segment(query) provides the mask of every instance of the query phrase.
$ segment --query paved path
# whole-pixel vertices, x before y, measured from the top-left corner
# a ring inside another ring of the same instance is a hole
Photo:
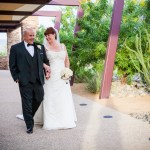
[[[40,125],[35,125],[34,133],[30,135],[26,134],[25,130],[25,126],[24,122],[16,118],[15,119],[16,114],[20,113],[21,109],[20,96],[17,85],[12,80],[10,76],[9,71],[0,71],[0,150],[150,150],[150,126],[148,123],[132,118],[129,116],[118,112],[114,110],[100,105],[100,104],[74,94],[73,95],[78,120],[76,128],[67,130],[57,130],[47,131],[42,129]],[[110,115],[114,118],[103,118],[106,115]],[[88,105],[85,106],[79,106],[84,103]]]

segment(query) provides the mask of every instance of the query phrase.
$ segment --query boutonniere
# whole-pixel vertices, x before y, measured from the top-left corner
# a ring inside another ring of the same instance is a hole
[[[42,46],[41,45],[37,45],[37,46],[41,51]]]

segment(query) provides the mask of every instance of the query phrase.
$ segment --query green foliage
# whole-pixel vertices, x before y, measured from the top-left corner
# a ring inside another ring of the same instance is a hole
[[[89,76],[85,77],[87,84],[86,88],[91,92],[94,93],[96,93],[100,91],[101,80],[101,76],[102,77],[100,73],[97,72],[96,71],[92,77],[87,77]]]
[[[75,39],[74,43],[75,47],[75,51],[73,53],[76,58],[72,58],[75,60],[74,69],[77,70],[78,70],[78,68],[82,66],[83,67],[89,64],[93,64],[92,65],[98,62],[100,61],[98,60],[104,60],[105,56],[106,49],[108,36],[109,30],[110,21],[111,15],[110,10],[112,10],[112,6],[108,4],[107,0],[100,0],[95,3],[89,2],[81,4],[84,11],[84,15],[80,20],[79,18],[78,23],[81,29],[78,33],[77,31],[77,36]]]
[[[75,81],[76,83],[80,83],[87,82],[85,78],[86,77],[91,78],[93,75],[93,70],[91,69],[87,69],[87,67],[80,67],[75,75]]]
[[[7,56],[7,45],[3,46],[1,46],[0,55],[1,56]]]
[[[131,61],[129,59],[129,55],[130,55],[129,51],[125,48],[123,48],[123,49],[116,53],[116,64],[115,68],[119,69],[118,70],[118,74],[120,77],[121,78],[125,76],[132,75],[136,72],[136,70],[133,65]]]
[[[38,43],[43,44],[44,37],[44,33],[45,29],[43,25],[41,25],[38,29],[36,33],[35,42]]]
[[[63,15],[62,16],[62,21],[60,31],[59,31],[61,43],[65,43],[69,54],[71,69],[75,71],[75,76],[76,82],[88,82],[84,80],[87,75],[90,81],[94,75],[93,72],[98,72],[101,74],[103,70],[104,62],[106,51],[108,36],[110,27],[110,23],[112,11],[112,4],[107,0],[97,0],[95,4],[89,1],[91,0],[83,0],[82,5],[81,5],[84,11],[84,16],[76,21],[81,29],[78,33],[77,31],[77,35],[74,39],[74,30],[76,18],[75,10],[76,11],[78,7],[65,7],[62,11]],[[150,25],[149,27],[150,19],[150,0],[142,0],[138,1],[134,0],[125,0],[125,4],[123,12],[122,22],[120,32],[115,62],[115,69],[117,68],[120,77],[126,77],[128,83],[131,84],[132,79],[132,75],[136,73],[137,69],[135,65],[142,70],[142,66],[140,61],[132,50],[137,52],[137,47],[135,43],[137,36],[136,38],[136,34],[140,40],[138,32],[143,31],[143,27],[147,29],[148,33],[150,32]],[[144,54],[143,59],[144,62],[147,61],[146,53],[144,52],[147,48],[148,43],[146,39],[146,32],[141,32],[142,53]],[[36,40],[42,44],[43,36],[43,31],[42,26],[40,32],[36,34],[41,38]],[[92,65],[92,69],[85,70],[89,66]],[[74,45],[75,51],[72,51],[72,45]],[[131,50],[127,49],[130,48]]]
[[[150,0],[146,0],[145,2],[144,9],[144,14],[145,20],[147,24],[150,24]]]
[[[72,51],[72,47],[74,40],[74,31],[76,19],[76,15],[75,12],[77,11],[77,7],[72,7],[68,6],[70,7],[66,7],[62,9],[62,13],[61,26],[59,33],[60,37],[60,42],[65,44],[67,49],[68,53],[70,59],[71,69],[74,70],[74,67],[77,61],[77,57],[76,59],[74,52]]]
[[[124,43],[126,42],[128,46],[132,49],[136,49],[135,44],[135,35],[138,34],[139,30],[141,30],[146,27],[147,29],[148,27],[148,23],[147,25],[146,19],[143,15],[143,14],[145,15],[146,14],[145,5],[145,1],[126,0],[125,3],[122,20],[119,39],[118,48],[115,61],[115,69],[116,67],[121,78],[122,77],[127,76],[129,79],[134,74],[137,72],[134,65],[133,64],[130,60],[130,56],[134,54],[130,52],[132,51],[128,51]],[[132,58],[136,59],[135,56],[132,56]],[[137,65],[139,65],[138,62]],[[130,77],[128,77],[129,75]]]
[[[136,49],[133,49],[126,45],[126,48],[131,52],[130,56],[130,60],[133,64],[135,68],[143,77],[145,84],[148,84],[146,85],[150,86],[150,33],[145,29],[141,35],[141,31],[138,32],[140,33],[135,36],[135,45]]]
[[[0,51],[0,56],[7,56],[7,52],[6,51],[2,51],[1,53]]]
[[[63,13],[61,20],[61,27],[59,32],[60,38],[61,43],[64,43],[66,46],[69,53],[70,58],[71,57],[70,55],[74,39],[74,29],[76,20],[76,16],[75,12],[77,11],[77,7],[69,7],[71,6],[64,8],[62,10],[62,15]]]
[[[138,30],[142,28],[143,28],[144,24],[143,23],[144,20],[143,15],[144,11],[143,6],[141,6],[139,2],[132,0],[126,0],[125,3],[125,5],[123,11],[122,22],[121,27],[120,34],[119,38],[121,43],[120,43],[121,45],[123,41],[124,42],[127,37],[132,37],[137,34]]]

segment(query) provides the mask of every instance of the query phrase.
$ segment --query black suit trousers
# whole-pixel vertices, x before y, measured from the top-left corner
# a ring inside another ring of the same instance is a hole
[[[34,124],[34,120],[33,118],[42,101],[44,96],[44,92],[43,85],[38,81],[34,82],[36,83],[30,83],[30,81],[27,85],[23,85],[19,84],[19,88],[21,96],[22,102],[22,109],[24,118],[27,128],[27,129],[32,128],[33,128]]]

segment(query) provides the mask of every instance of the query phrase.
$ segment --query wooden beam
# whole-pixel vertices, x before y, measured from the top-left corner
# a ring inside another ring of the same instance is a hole
[[[115,0],[114,5],[112,17],[110,30],[108,42],[107,47],[107,49],[105,61],[105,65],[104,69],[102,82],[101,86],[100,99],[105,98],[109,98],[110,91],[111,87],[112,77],[113,73],[114,63],[116,52],[118,41],[118,39],[120,28],[122,17],[122,13],[124,4],[124,0]]]
[[[61,12],[56,15],[54,28],[56,28],[59,32],[61,19],[62,13],[62,12]]]
[[[1,24],[0,23],[0,27],[13,27],[18,25],[12,25],[6,24],[8,25],[3,24],[5,25]]]
[[[3,3],[13,3],[26,4],[46,4],[50,2],[52,0],[1,0],[0,2]]]
[[[12,26],[13,27],[8,27],[4,26],[2,29],[0,26],[0,30],[13,30],[17,28],[18,27]]]
[[[41,8],[45,5],[47,4],[42,4],[34,10],[33,9],[32,14],[39,10]],[[27,16],[23,17],[20,21],[20,22],[24,20],[24,19],[28,17],[29,16]],[[50,3],[50,0],[49,1]]]
[[[18,25],[0,25],[0,29],[10,29],[8,28],[13,29],[14,29],[22,25],[20,24],[16,24]]]
[[[0,29],[1,34],[3,32],[7,32],[7,30],[6,29],[2,30],[4,29]]]
[[[34,16],[42,16],[55,17],[58,15],[61,15],[63,13],[60,11],[38,11],[33,14],[31,15]]]
[[[6,20],[0,20],[0,25],[1,23],[4,24],[19,24],[20,22],[21,21],[15,20],[8,20],[10,21]]]
[[[61,11],[38,11],[34,13],[33,16],[43,16],[52,17],[56,17],[55,20],[55,26],[54,26],[59,32],[60,26],[60,25],[62,13]]]
[[[10,27],[14,28],[12,26],[8,26],[6,25],[11,24],[11,25],[14,24],[14,25],[18,24],[23,20],[29,16],[30,16],[42,7],[51,1],[52,0],[33,0],[35,1],[27,0],[23,0],[25,1],[19,0],[1,0],[0,2],[3,3],[9,3],[13,4],[11,3],[31,4],[39,4],[39,7],[38,7],[31,12],[25,11],[12,11],[6,10],[8,11],[4,10],[6,11],[2,10],[0,10],[0,14],[3,15],[14,15],[25,16],[21,18],[23,19],[17,20],[0,20],[0,24],[2,24],[2,26],[0,26],[0,30],[1,29],[5,27],[10,28],[8,27],[12,28]],[[18,27],[17,25],[16,27]]]
[[[0,14],[3,15],[15,15],[24,16],[28,16],[32,15],[32,12],[18,11],[10,11],[0,10]]]
[[[51,3],[50,1],[48,5],[56,5],[69,6],[78,6],[81,4],[77,1],[79,0],[52,0]]]

